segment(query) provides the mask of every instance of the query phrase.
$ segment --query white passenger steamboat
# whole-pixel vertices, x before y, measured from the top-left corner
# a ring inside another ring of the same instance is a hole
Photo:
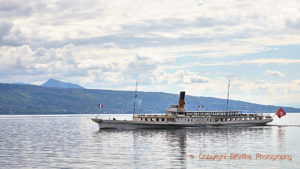
[[[268,123],[273,121],[273,117],[269,115],[246,113],[239,111],[205,111],[204,109],[196,111],[187,111],[186,108],[184,99],[185,97],[185,92],[180,92],[180,97],[178,105],[171,105],[166,112],[162,115],[151,115],[137,114],[133,114],[133,120],[118,120],[114,118],[109,120],[95,118],[91,119],[98,124],[100,129],[164,129],[172,129],[190,127],[203,127],[226,126],[248,126],[265,125]],[[135,104],[134,107],[135,110]]]

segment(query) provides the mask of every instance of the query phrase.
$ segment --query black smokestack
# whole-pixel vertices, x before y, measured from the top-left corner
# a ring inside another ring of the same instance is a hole
[[[180,108],[184,108],[185,103],[184,98],[185,100],[185,92],[183,91],[180,92],[179,106]]]

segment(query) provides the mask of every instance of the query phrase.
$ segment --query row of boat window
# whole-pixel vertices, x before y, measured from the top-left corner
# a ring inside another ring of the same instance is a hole
[[[233,121],[237,121],[252,120],[262,120],[262,117],[248,117],[246,118],[242,117],[244,118],[227,118],[211,119],[207,119],[207,121],[212,122],[220,122]],[[168,119],[162,118],[145,118],[144,120],[147,121],[171,121],[173,122],[176,121],[172,118],[166,118]],[[187,119],[181,118],[178,120],[183,121],[183,120],[186,121],[193,121],[193,119]],[[143,121],[143,119],[144,118],[140,118],[141,121]]]
[[[174,123],[174,119],[172,118],[165,118],[167,119],[163,118],[148,118],[150,119],[146,118],[144,120],[147,121],[173,121]],[[144,118],[140,118],[141,121],[143,121],[143,119]],[[161,119],[162,120],[160,120],[160,119]]]
[[[244,117],[242,118],[226,118],[214,119],[215,122],[220,122],[233,121],[237,121],[252,120],[262,120],[262,117],[257,117],[259,118],[255,117],[256,118],[252,117]],[[210,119],[210,123],[212,120],[213,119]]]

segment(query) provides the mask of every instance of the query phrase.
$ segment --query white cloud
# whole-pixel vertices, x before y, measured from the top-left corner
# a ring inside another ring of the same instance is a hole
[[[107,84],[111,83],[118,84],[126,83],[138,79],[143,81],[148,84],[150,77],[160,64],[172,63],[171,59],[156,56],[150,53],[149,55],[145,54],[141,55],[130,50],[121,49],[113,44],[102,44],[95,46],[75,46],[71,44],[63,46],[62,48],[53,48],[47,49],[42,47],[34,50],[29,47],[28,45],[16,47],[10,46],[4,46],[0,47],[0,64],[2,65],[0,68],[0,76],[2,77],[2,81],[14,79],[12,76],[25,77],[31,76],[31,83],[36,83],[36,81],[42,81],[41,77],[44,76],[43,79],[54,77],[75,80],[74,77],[87,84],[94,83],[100,83]]]
[[[74,43],[82,40],[91,42],[95,40],[94,38],[103,38],[101,43],[107,39],[107,36],[126,38],[127,41],[121,42],[125,46],[129,40],[133,45],[142,44],[139,42],[134,42],[136,37],[148,37],[139,39],[145,45],[157,46],[153,43],[148,44],[148,40],[155,41],[165,38],[166,43],[158,44],[165,46],[176,38],[182,44],[193,44],[201,42],[230,42],[239,40],[247,43],[251,40],[257,43],[267,45],[273,44],[276,38],[276,43],[289,43],[295,40],[299,44],[299,38],[290,39],[286,37],[299,36],[299,29],[290,29],[290,27],[296,28],[299,19],[300,13],[297,6],[300,6],[299,1],[293,0],[288,2],[281,0],[275,2],[270,0],[264,1],[220,1],[216,2],[206,1],[202,1],[200,7],[198,1],[190,0],[184,2],[171,0],[158,1],[148,0],[144,1],[128,0],[122,1],[118,0],[106,1],[74,1],[70,2],[50,1],[45,1],[11,1],[3,2],[2,8],[0,16],[9,18],[12,22],[14,26],[13,30],[19,30],[19,36],[25,38],[24,42],[30,45],[47,44],[56,42],[67,43]],[[280,42],[275,36],[286,39]],[[7,38],[7,41],[12,39]],[[6,44],[9,42],[2,42]]]
[[[167,73],[164,71],[160,69],[156,69],[153,73],[151,77],[151,80],[153,84],[158,85],[167,83],[167,84],[171,85],[190,84],[196,84],[207,83],[211,80],[209,78],[202,76],[198,75],[196,72],[192,72],[187,70],[179,70],[174,73]]]
[[[266,75],[271,76],[276,76],[283,77],[286,75],[284,73],[277,71],[267,70],[265,73]]]
[[[193,91],[197,91],[195,95],[216,95],[222,97],[227,85],[227,80],[222,77],[228,72],[217,73],[209,77],[201,72],[203,66],[233,66],[245,64],[253,64],[267,66],[271,64],[300,64],[300,59],[282,55],[278,57],[266,56],[262,58],[252,57],[248,54],[271,51],[284,45],[300,44],[299,20],[300,16],[300,1],[296,0],[261,1],[257,0],[253,1],[248,0],[242,1],[235,0],[229,1],[215,1],[203,0],[199,6],[199,1],[189,0],[184,1],[174,0],[165,0],[161,1],[151,0],[126,0],[96,1],[91,0],[79,1],[49,1],[12,0],[1,2],[0,11],[0,73],[1,81],[21,81],[38,83],[52,77],[72,82],[80,82],[82,86],[97,88],[104,88],[127,89],[129,84],[138,79],[144,83],[144,89],[174,91],[180,88]],[[287,90],[299,89],[297,85],[280,84],[273,86],[268,82],[258,83],[243,79],[240,83],[239,89],[248,94],[266,87],[273,97],[278,93],[274,92],[280,86]],[[269,71],[273,68],[266,68],[268,74],[283,76],[281,72]],[[193,61],[189,60],[190,56],[196,57]],[[292,99],[296,94],[288,93]],[[204,59],[209,61],[201,62],[197,59]],[[227,60],[228,55],[233,60]],[[217,87],[224,83],[223,87]]]
[[[228,66],[233,65],[233,66],[237,65],[248,64],[255,64],[259,65],[272,64],[298,64],[300,63],[300,59],[294,59],[276,58],[265,58],[267,59],[262,58],[262,59],[243,60],[238,61],[224,62],[212,62],[206,63],[196,62],[189,64],[181,66],[165,66],[165,68],[172,68],[170,69],[179,68],[195,67],[200,66]]]
[[[233,82],[233,86],[235,86],[239,90],[237,90],[233,87],[234,93],[232,94],[234,99],[241,100],[245,100],[256,103],[272,104],[281,105],[284,103],[292,102],[291,103],[300,98],[300,81],[298,80],[287,81],[283,82],[277,81],[271,81],[259,80],[255,81],[241,80],[237,80]]]

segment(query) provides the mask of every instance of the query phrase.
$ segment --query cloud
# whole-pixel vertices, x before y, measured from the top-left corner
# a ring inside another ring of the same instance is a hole
[[[0,75],[2,79],[11,80],[16,76],[29,80],[30,76],[31,78],[30,82],[34,83],[45,80],[50,77],[54,77],[62,79],[71,80],[79,79],[82,84],[94,86],[93,84],[100,84],[108,86],[112,84],[118,85],[130,83],[136,80],[143,81],[144,84],[161,84],[166,83],[170,84],[187,83],[205,83],[210,82],[208,78],[199,75],[195,72],[180,70],[168,73],[160,66],[165,65],[173,64],[177,63],[171,58],[163,57],[150,52],[141,54],[119,48],[114,44],[108,43],[110,44],[102,44],[94,46],[76,46],[71,43],[60,48],[51,48],[49,49],[42,47],[35,49],[30,48],[28,45],[15,47],[11,46],[6,46],[0,47],[0,54],[1,52],[0,62],[1,66],[0,71]]]
[[[295,29],[300,30],[300,18],[298,18],[294,21],[288,19],[287,21],[286,19],[286,25],[291,28]]]
[[[279,0],[275,2],[271,0],[220,1],[216,2],[205,0],[200,2],[193,0],[166,0],[160,1],[146,0],[142,1],[128,0],[95,1],[91,0],[79,1],[50,1],[11,0],[1,2],[0,9],[0,75],[2,82],[17,80],[36,84],[50,77],[62,79],[72,82],[80,82],[84,87],[119,89],[125,89],[138,79],[144,83],[148,90],[159,90],[174,91],[181,87],[202,94],[222,94],[226,89],[227,83],[226,74],[233,74],[228,69],[240,65],[252,64],[251,66],[262,65],[266,66],[265,70],[272,70],[271,64],[277,64],[283,66],[299,64],[300,60],[296,57],[289,57],[279,53],[280,56],[265,56],[266,53],[283,46],[300,45],[299,23],[300,13],[299,9],[300,1],[292,0],[288,3],[284,0]],[[244,91],[255,91],[271,85],[265,83],[256,89],[257,82],[253,83],[251,89],[247,89],[246,83],[240,83]],[[205,71],[216,72],[212,76],[201,72]],[[238,79],[242,77],[238,73],[230,76]],[[297,79],[290,74],[286,73],[289,78]],[[217,87],[224,82],[225,88]],[[295,50],[287,54],[299,52]],[[224,69],[219,68],[223,66],[229,66]],[[242,82],[249,82],[246,78]],[[259,52],[261,57],[256,57]]]
[[[203,63],[197,62],[193,63],[183,66],[177,66],[177,68],[193,67],[200,66],[229,66],[234,65],[251,64],[256,64],[260,65],[271,64],[296,64],[300,63],[300,59],[294,59],[276,58],[270,58],[266,59],[262,58],[262,59],[242,60],[238,61],[224,62],[217,62]],[[172,67],[170,68],[176,68],[174,67],[170,66]]]
[[[263,59],[246,60],[239,61],[228,63],[233,65],[236,64],[270,64],[274,63],[279,64],[287,64],[296,63],[300,63],[300,59],[293,59],[277,58]]]
[[[159,85],[167,84],[172,85],[191,84],[196,84],[207,83],[211,81],[210,79],[204,76],[201,76],[196,73],[197,72],[192,72],[188,70],[177,70],[176,72],[172,73],[168,73],[163,70],[159,69],[156,69],[150,77],[152,84]]]
[[[17,0],[12,0],[8,1],[1,1],[0,12],[0,17],[7,18],[13,18],[29,16],[32,13],[33,7],[37,5],[37,3],[35,3],[29,0],[23,0],[22,2]]]
[[[77,67],[78,67],[73,55],[72,50],[73,46],[71,45],[65,46],[60,49],[50,49],[48,50],[44,48],[39,48],[33,51],[29,46],[25,45],[26,46],[13,47],[5,46],[0,48],[1,57],[0,58],[0,62],[1,66],[0,71],[0,75],[2,78],[7,77],[15,78],[12,76],[32,76],[33,80],[37,76],[41,75],[42,76],[55,76],[59,73],[60,74],[71,75],[74,71],[74,73],[78,71]]]
[[[7,20],[0,20],[0,44],[3,38],[4,37],[9,33],[13,25],[12,23]]]
[[[264,73],[269,76],[274,76],[283,77],[286,75],[284,73],[277,71],[268,70]]]
[[[30,48],[28,45],[20,46],[4,46],[0,47],[0,64],[2,65],[0,68],[0,77],[4,80],[12,80],[15,76],[27,78],[31,77],[31,82],[42,81],[47,78],[54,77],[73,80],[78,79],[83,83],[89,84],[93,83],[95,84],[99,83],[108,85],[111,84],[122,84],[137,80],[141,80],[146,83],[150,83],[149,80],[155,70],[158,69],[158,65],[168,63],[172,63],[171,59],[156,56],[150,53],[148,56],[144,54],[142,55],[131,51],[118,48],[115,44],[105,43],[105,44],[86,46],[76,46],[71,43],[60,48],[51,48],[49,49],[42,47],[35,49]],[[38,79],[42,77],[44,79]]]
[[[238,89],[237,93],[242,92],[240,93],[244,93],[247,98],[250,101],[258,103],[263,102],[266,104],[274,104],[276,101],[276,104],[280,105],[282,101],[292,102],[293,99],[299,98],[300,89],[300,85],[299,80],[293,80],[286,82],[269,81],[263,80],[252,81],[242,80],[237,80],[233,82],[233,86],[236,86]],[[242,99],[242,95],[241,95],[236,99]],[[234,90],[236,89],[231,89]],[[234,94],[237,95],[239,94]],[[270,99],[269,101],[267,100]]]
[[[91,44],[113,43],[125,48],[137,47],[162,46],[196,44],[209,42],[217,46],[221,43],[241,40],[249,44],[251,39],[259,43],[263,42],[269,45],[275,41],[278,43],[292,43],[288,36],[295,35],[295,31],[287,29],[291,26],[297,25],[299,16],[299,10],[295,7],[299,6],[299,1],[294,1],[287,3],[284,1],[243,1],[217,2],[203,1],[199,7],[199,2],[191,0],[185,2],[168,0],[162,1],[155,1],[149,0],[138,2],[129,0],[122,2],[117,0],[107,1],[94,1],[58,2],[46,0],[44,1],[12,1],[3,2],[0,11],[0,16],[5,17],[10,19],[14,25],[14,30],[19,30],[19,37],[26,38],[18,45],[28,45],[35,48],[42,47],[60,47],[71,43],[76,45]],[[285,41],[274,40],[274,36],[280,36],[286,39]],[[267,39],[272,39],[269,41],[256,40],[260,38]],[[16,40],[13,42],[4,44],[16,44]],[[249,45],[250,49],[254,44]],[[54,46],[58,44],[62,46]]]

